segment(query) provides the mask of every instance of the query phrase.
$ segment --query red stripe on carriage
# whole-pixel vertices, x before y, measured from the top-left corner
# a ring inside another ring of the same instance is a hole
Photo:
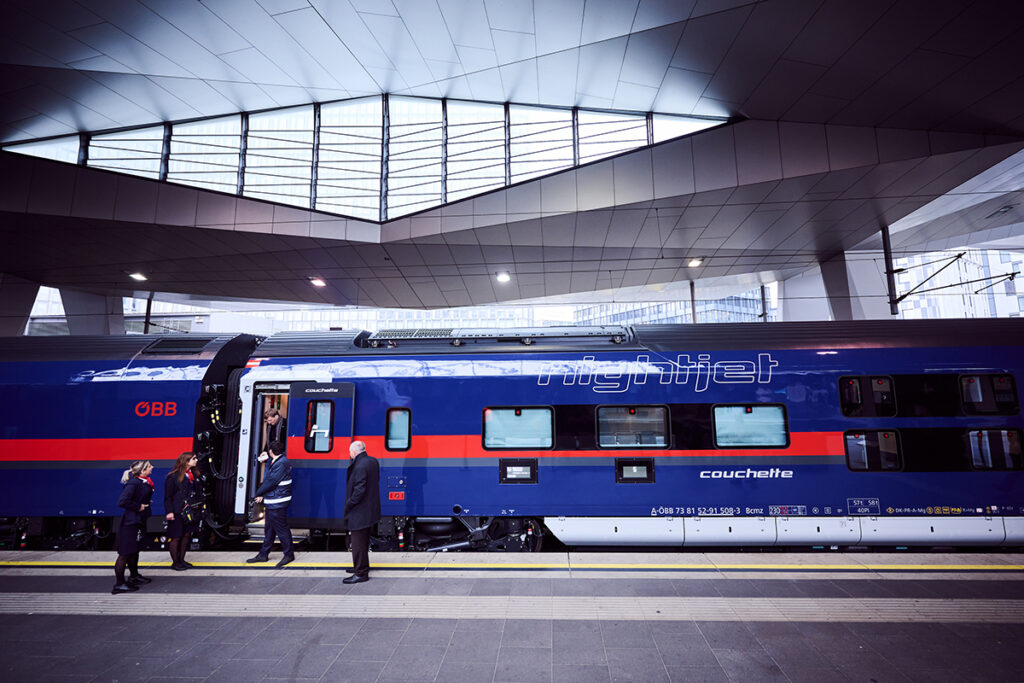
[[[486,450],[482,447],[480,435],[413,435],[411,449],[403,451],[387,451],[384,446],[384,436],[357,436],[352,439],[364,441],[371,456],[380,459],[500,458],[507,457],[548,459],[557,458],[655,457],[662,458],[743,457],[763,457],[844,456],[843,432],[792,432],[790,436],[790,446],[786,448],[714,449],[704,450],[620,449],[602,449],[571,451],[549,450]],[[330,460],[347,459],[350,438],[334,436],[331,453],[306,453],[304,437],[288,437],[287,454],[290,460]]]
[[[138,460],[175,460],[180,452],[192,450],[193,441],[191,437],[161,437],[157,438],[102,438],[80,439],[0,439],[0,462],[116,461],[120,463]]]

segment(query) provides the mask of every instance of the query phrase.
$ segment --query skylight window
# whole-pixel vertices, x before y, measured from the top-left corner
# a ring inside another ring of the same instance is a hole
[[[416,98],[390,97],[389,102],[389,149],[388,172],[388,219],[441,204],[442,113],[440,100]]]
[[[280,203],[309,207],[310,201],[313,142],[313,106],[305,106],[250,115],[249,120],[249,130],[243,191],[244,195]]]
[[[668,115],[653,114],[653,142],[657,143],[674,138],[687,135],[724,124],[725,120],[713,119],[702,119]]]
[[[75,135],[56,139],[25,143],[3,147],[4,151],[9,151],[17,153],[69,163],[77,163],[79,154],[80,142],[79,136]]]
[[[574,159],[573,148],[572,117],[571,110],[516,106],[510,106],[511,179],[514,183],[572,167]]]
[[[89,139],[88,166],[156,179],[160,177],[160,168],[163,144],[164,129],[162,125],[94,136]]]
[[[655,143],[690,134],[726,123],[724,119],[473,102],[384,95],[267,111],[170,124],[169,145],[164,146],[166,124],[110,133],[66,137],[5,146],[4,150],[70,163],[78,163],[80,139],[89,139],[86,162],[89,166],[373,221],[385,221],[584,164],[646,146],[650,129]]]
[[[505,185],[505,158],[504,107],[499,105],[448,100],[447,105],[448,136],[447,141],[447,201],[453,201],[501,187]]]
[[[241,117],[237,115],[215,119],[173,125],[168,172],[168,181],[225,192],[235,193],[237,189],[239,159],[241,139]]]
[[[321,107],[320,140],[316,209],[371,220],[379,220],[382,129],[382,101],[380,96],[326,104]]]
[[[631,115],[580,110],[578,116],[579,158],[580,164],[585,163],[643,146],[647,144],[647,127],[645,115]]]

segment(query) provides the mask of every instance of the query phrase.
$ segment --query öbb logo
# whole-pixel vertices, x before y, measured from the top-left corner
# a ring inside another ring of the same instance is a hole
[[[177,411],[177,406],[176,402],[161,402],[157,401],[153,402],[143,401],[136,404],[135,409],[135,414],[140,417],[168,417],[175,416]]]

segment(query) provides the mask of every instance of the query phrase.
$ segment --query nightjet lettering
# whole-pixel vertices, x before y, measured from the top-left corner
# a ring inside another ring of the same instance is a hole
[[[650,355],[638,355],[634,361],[596,361],[595,356],[584,356],[581,361],[567,361],[546,363],[538,377],[538,386],[549,386],[553,378],[561,377],[563,386],[591,387],[594,392],[604,394],[624,393],[633,385],[644,385],[649,381],[667,385],[689,385],[698,393],[706,391],[711,384],[770,384],[773,371],[780,364],[767,353],[757,354],[757,360],[724,360],[712,361],[710,354],[700,353],[695,356],[688,354],[678,355],[675,361],[669,360],[650,361]]]

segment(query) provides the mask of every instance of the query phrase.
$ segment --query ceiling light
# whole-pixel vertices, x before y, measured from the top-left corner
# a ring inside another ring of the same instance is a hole
[[[699,267],[703,262],[703,258],[693,258],[688,261],[687,266],[690,267]]]
[[[141,273],[130,273],[128,276],[137,281],[146,281],[147,277]]]
[[[496,280],[500,283],[505,283],[510,282],[511,278],[510,274],[506,271],[501,271],[496,274]]]
[[[1006,213],[1012,210],[1017,204],[1008,204],[996,210],[987,216],[986,215],[985,220],[990,219],[995,217]]]
[[[311,284],[316,287],[326,287],[326,282],[319,278],[311,278],[310,281]]]

